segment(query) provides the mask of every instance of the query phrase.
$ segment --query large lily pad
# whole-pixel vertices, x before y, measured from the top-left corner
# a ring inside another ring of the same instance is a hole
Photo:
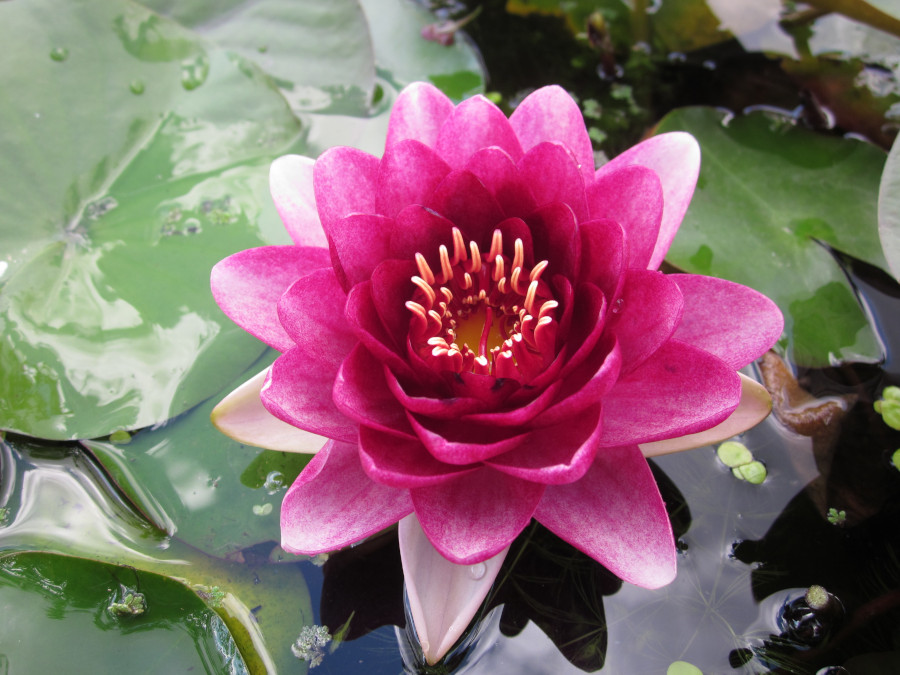
[[[878,184],[885,158],[884,152],[862,141],[822,136],[793,125],[783,117],[757,113],[725,120],[721,112],[706,108],[687,108],[670,113],[659,126],[658,131],[689,130],[702,146],[702,165],[698,186],[688,212],[666,259],[686,271],[730,279],[757,289],[776,301],[785,314],[788,345],[795,363],[820,367],[838,361],[879,361],[884,355],[848,280],[829,247],[881,267],[887,267],[878,237],[876,210]]]
[[[890,270],[896,279],[900,280],[900,142],[895,141],[890,152],[882,175],[879,194],[878,209],[879,231],[884,251]]]
[[[312,455],[268,451],[242,445],[221,434],[208,420],[216,399],[212,399],[159,428],[141,430],[125,444],[113,441],[83,441],[84,445],[94,454],[129,499],[159,528],[209,555],[223,557],[259,543],[280,541],[279,513],[282,496]],[[244,379],[268,366],[276,353],[271,349],[251,369],[232,384],[236,386]]]
[[[103,436],[118,428],[144,427],[163,421],[213,394],[260,354],[263,346],[234,327],[215,306],[208,290],[208,270],[217,260],[234,251],[282,236],[280,232],[260,232],[256,222],[264,205],[266,165],[274,153],[302,133],[300,125],[270,80],[247,62],[204,41],[177,25],[135,4],[120,0],[62,4],[39,0],[0,4],[0,39],[17,63],[0,74],[3,90],[17,94],[0,99],[0,232],[5,244],[0,310],[3,428],[53,439]]]
[[[21,553],[0,557],[0,633],[3,637],[3,653],[0,663],[12,664],[14,673],[25,675],[89,670],[96,673],[128,673],[193,672],[222,673],[245,672],[239,653],[222,620],[185,586],[163,576],[81,559],[40,553]],[[123,601],[129,593],[144,600],[132,601],[133,613],[126,612]],[[34,643],[35,636],[41,636],[40,646]],[[116,614],[116,603],[123,605]]]

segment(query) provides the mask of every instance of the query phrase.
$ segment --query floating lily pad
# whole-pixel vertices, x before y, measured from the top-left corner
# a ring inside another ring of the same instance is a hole
[[[782,117],[761,112],[726,120],[721,112],[707,108],[685,108],[669,114],[658,127],[658,131],[688,130],[702,146],[702,166],[697,188],[687,214],[666,260],[687,271],[729,279],[755,288],[775,300],[785,314],[788,345],[794,361],[802,365],[821,366],[838,361],[877,361],[883,358],[881,347],[842,269],[829,247],[881,267],[886,266],[879,239],[875,212],[879,179],[886,155],[875,147],[857,140],[822,136],[795,126]]]
[[[0,631],[3,637],[3,653],[0,664],[11,664],[14,673],[39,675],[56,672],[71,672],[85,668],[97,673],[205,672],[226,674],[244,671],[244,663],[223,621],[183,584],[159,575],[82,559],[42,553],[20,553],[0,557]],[[130,592],[134,598],[138,590],[146,603],[145,611],[127,614],[112,612],[108,609]],[[35,643],[35,636],[40,636],[40,644]]]
[[[895,141],[889,154],[881,179],[878,203],[878,214],[879,232],[885,255],[891,272],[896,279],[900,280],[900,142]]]
[[[0,296],[0,368],[5,375],[0,386],[3,428],[50,439],[92,437],[159,423],[209,397],[258,356],[264,347],[231,324],[213,303],[208,288],[208,269],[226,254],[284,235],[259,230],[258,215],[266,206],[266,168],[272,156],[301,133],[301,127],[270,80],[253,66],[136,4],[117,0],[62,4],[40,1],[0,4],[0,39],[17,63],[0,74],[1,89],[17,93],[0,99],[0,233],[5,243]]]
[[[275,452],[242,445],[225,436],[210,424],[210,415],[218,396],[158,428],[139,431],[125,445],[109,441],[84,441],[83,445],[97,458],[127,497],[159,528],[209,555],[223,557],[259,543],[280,541],[279,512],[284,492],[313,455]],[[265,356],[226,388],[231,389],[269,365],[277,354],[269,349]]]

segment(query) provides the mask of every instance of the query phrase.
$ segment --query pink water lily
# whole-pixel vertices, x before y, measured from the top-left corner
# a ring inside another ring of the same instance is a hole
[[[215,266],[211,281],[216,301],[235,322],[282,353],[265,376],[223,403],[216,422],[234,436],[265,447],[314,451],[308,432],[329,439],[288,491],[282,507],[283,548],[311,555],[344,547],[403,519],[400,535],[413,615],[429,661],[445,653],[477,608],[511,542],[533,518],[631,583],[655,589],[675,576],[675,549],[670,523],[645,456],[712,443],[751,427],[769,412],[765,390],[736,372],[766,351],[781,334],[782,317],[772,302],[749,288],[714,278],[657,272],[687,208],[699,172],[700,150],[691,135],[676,132],[651,138],[595,170],[592,148],[578,106],[560,87],[545,87],[528,96],[509,118],[483,96],[455,105],[432,85],[415,84],[400,93],[391,115],[384,155],[380,159],[349,147],[332,148],[317,159],[285,156],[272,165],[271,186],[276,205],[296,246],[266,246],[237,253]],[[480,565],[481,581],[473,591],[459,565]]]

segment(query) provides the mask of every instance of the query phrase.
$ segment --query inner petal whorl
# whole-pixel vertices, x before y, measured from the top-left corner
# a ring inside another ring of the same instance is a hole
[[[439,247],[440,271],[433,271],[421,253],[415,255],[418,273],[410,279],[415,287],[413,297],[405,303],[412,315],[409,327],[409,341],[416,353],[436,371],[469,372],[513,379],[526,384],[541,373],[554,357],[557,326],[555,314],[558,304],[541,276],[549,263],[541,261],[529,269],[524,262],[524,246],[521,239],[515,239],[512,258],[503,255],[503,237],[500,230],[494,230],[490,250],[483,255],[476,242],[470,241],[467,249],[459,228],[452,228],[452,256],[445,244]]]

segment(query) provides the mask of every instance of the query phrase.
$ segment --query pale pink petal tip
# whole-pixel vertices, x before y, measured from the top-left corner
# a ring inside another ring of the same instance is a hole
[[[277,210],[288,232],[295,244],[302,246],[310,246],[327,247],[327,241],[317,212],[313,186],[313,167],[316,161],[305,156],[293,155],[285,155],[274,160],[269,168],[270,191]]]
[[[720,424],[701,432],[639,445],[645,458],[706,446],[724,441],[757,425],[768,416],[772,408],[771,398],[764,387],[741,373],[741,398],[737,409]]]
[[[471,565],[460,565],[448,561],[434,548],[426,536],[414,512],[401,520],[398,529],[400,550],[407,593],[414,626],[427,663],[433,665],[439,661],[457,641],[475,616],[498,575],[509,548],[482,562]]]
[[[273,416],[264,408],[260,399],[260,392],[268,371],[264,370],[227,395],[212,411],[211,420],[213,424],[219,431],[240,443],[282,452],[317,453],[328,439],[297,428],[284,422]]]

